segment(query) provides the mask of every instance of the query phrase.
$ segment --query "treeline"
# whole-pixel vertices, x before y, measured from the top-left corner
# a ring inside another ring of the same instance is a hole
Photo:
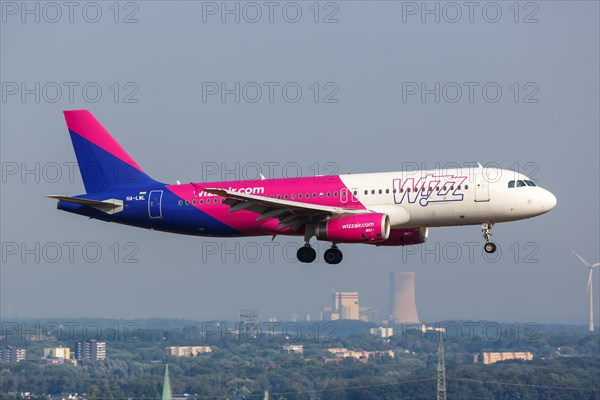
[[[86,393],[89,399],[157,399],[161,397],[165,362],[169,362],[173,392],[194,394],[197,398],[263,399],[265,389],[269,391],[271,399],[349,399],[435,399],[437,356],[439,333],[397,329],[396,335],[386,339],[363,333],[331,336],[324,326],[302,328],[302,335],[269,334],[267,330],[239,335],[229,332],[224,335],[210,334],[199,326],[191,325],[173,329],[139,329],[134,336],[107,341],[107,360],[96,362],[83,362],[78,365],[45,365],[40,360],[44,347],[72,346],[71,341],[23,342],[21,346],[27,348],[29,361],[0,364],[0,398],[15,400],[22,391],[37,394]],[[533,335],[502,326],[498,332],[495,325],[486,330],[474,329],[468,334],[457,335],[448,330],[445,341],[448,399],[600,399],[600,340],[597,334],[578,332],[537,332]],[[492,365],[473,364],[473,355],[483,351],[531,351],[534,355],[533,362],[508,361]],[[327,363],[324,348],[341,347],[371,351],[394,350],[394,357],[379,354],[365,362],[351,359]],[[166,357],[164,347],[174,345],[210,345],[212,353],[187,358]],[[287,343],[304,345],[304,354],[286,354],[281,349]],[[314,336],[315,329],[326,334]]]

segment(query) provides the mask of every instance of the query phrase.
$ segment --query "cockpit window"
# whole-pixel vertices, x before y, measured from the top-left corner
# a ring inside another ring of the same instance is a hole
[[[514,181],[516,180],[512,180],[508,182],[508,188],[515,188],[515,183],[516,185],[516,187],[520,187],[531,186],[533,187],[538,186],[535,183],[529,180],[522,180]]]

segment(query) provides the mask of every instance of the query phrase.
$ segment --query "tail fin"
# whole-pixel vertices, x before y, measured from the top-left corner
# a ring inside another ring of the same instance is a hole
[[[122,189],[132,187],[144,187],[161,184],[148,176],[133,159],[88,110],[73,110],[64,112],[65,118],[75,152],[85,188],[87,193],[96,193],[114,189]]]

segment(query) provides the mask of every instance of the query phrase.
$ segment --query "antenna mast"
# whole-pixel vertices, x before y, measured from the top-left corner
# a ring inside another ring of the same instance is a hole
[[[440,337],[438,349],[438,355],[437,378],[437,400],[446,400],[446,388],[445,365],[445,355],[443,343],[443,339],[444,333],[440,331]]]

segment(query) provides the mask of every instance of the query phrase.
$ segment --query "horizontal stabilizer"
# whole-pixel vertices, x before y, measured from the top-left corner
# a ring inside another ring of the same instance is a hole
[[[51,198],[62,201],[80,204],[98,209],[109,214],[113,214],[119,212],[123,210],[123,201],[117,199],[97,200],[93,200],[87,199],[68,196],[56,195],[48,195],[45,197]]]

